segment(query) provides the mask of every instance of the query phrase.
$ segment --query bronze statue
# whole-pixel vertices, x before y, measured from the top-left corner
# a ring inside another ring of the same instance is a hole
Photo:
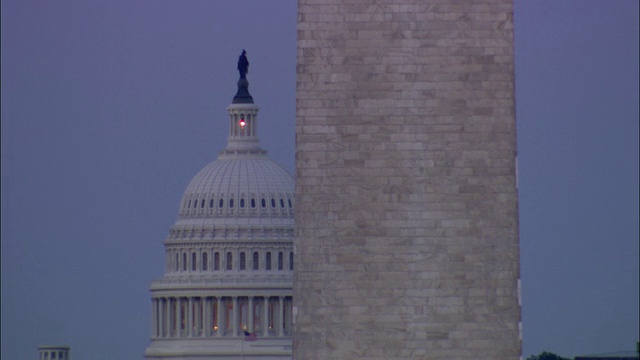
[[[238,60],[237,68],[240,74],[240,78],[237,83],[238,89],[236,94],[233,99],[232,103],[236,104],[240,103],[247,104],[254,104],[253,99],[249,92],[249,83],[245,75],[248,73],[249,62],[246,56],[246,52],[244,48]]]
[[[248,71],[249,64],[248,60],[246,56],[246,52],[243,48],[242,54],[240,56],[238,61],[237,68],[238,69],[240,74],[240,78],[245,78]]]

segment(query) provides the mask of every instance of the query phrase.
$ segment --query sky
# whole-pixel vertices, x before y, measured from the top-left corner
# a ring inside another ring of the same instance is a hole
[[[236,60],[242,49],[248,50],[250,91],[259,107],[261,145],[290,172],[294,172],[296,37],[296,1],[69,1],[3,0],[1,9],[1,360],[37,358],[37,347],[44,344],[70,344],[74,360],[141,359],[150,337],[150,282],[163,274],[164,250],[162,243],[177,216],[179,201],[190,179],[227,144],[227,111],[237,83]],[[636,349],[639,319],[638,104],[638,2],[633,0],[582,1],[514,1],[523,338],[523,356],[549,351],[568,357],[587,354]]]

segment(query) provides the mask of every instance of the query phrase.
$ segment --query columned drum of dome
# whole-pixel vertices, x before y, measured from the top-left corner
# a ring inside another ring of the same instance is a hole
[[[257,132],[258,109],[249,93],[245,67],[245,72],[238,83],[238,93],[227,109],[229,114],[229,134],[227,147],[219,153],[218,158],[203,168],[188,185],[181,200],[177,219],[164,243],[166,251],[165,275],[151,284],[152,304],[151,343],[144,354],[147,359],[188,359],[192,360],[217,359],[291,359],[293,245],[293,232],[294,180],[288,172],[268,158],[266,150],[260,148]]]

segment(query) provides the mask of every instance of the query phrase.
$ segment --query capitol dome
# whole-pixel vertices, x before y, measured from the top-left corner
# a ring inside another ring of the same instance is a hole
[[[249,93],[246,72],[248,61],[244,57],[237,93],[227,110],[229,114],[229,136],[226,148],[220,152],[216,160],[207,165],[195,175],[185,190],[179,206],[178,217],[164,242],[166,256],[164,275],[151,284],[152,304],[152,320],[151,343],[144,354],[148,360],[204,360],[215,359],[278,360],[291,359],[293,247],[293,235],[294,179],[286,170],[270,159],[259,145],[257,115],[258,109]]]
[[[223,224],[226,219],[233,218],[235,223],[237,218],[254,218],[264,220],[269,219],[293,219],[294,182],[292,176],[278,164],[266,157],[222,158],[210,163],[197,174],[186,188],[181,202],[177,224],[196,223]]]

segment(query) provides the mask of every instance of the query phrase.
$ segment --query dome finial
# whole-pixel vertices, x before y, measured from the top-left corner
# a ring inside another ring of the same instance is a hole
[[[237,104],[253,104],[253,99],[248,90],[249,83],[245,75],[248,73],[249,62],[246,55],[246,50],[243,49],[241,54],[238,60],[237,66],[240,76],[237,84],[238,88],[237,92],[233,99],[232,103]]]
[[[243,49],[238,61],[237,68],[238,69],[240,74],[240,78],[245,78],[248,71],[249,64],[248,60],[246,56],[246,50]]]

